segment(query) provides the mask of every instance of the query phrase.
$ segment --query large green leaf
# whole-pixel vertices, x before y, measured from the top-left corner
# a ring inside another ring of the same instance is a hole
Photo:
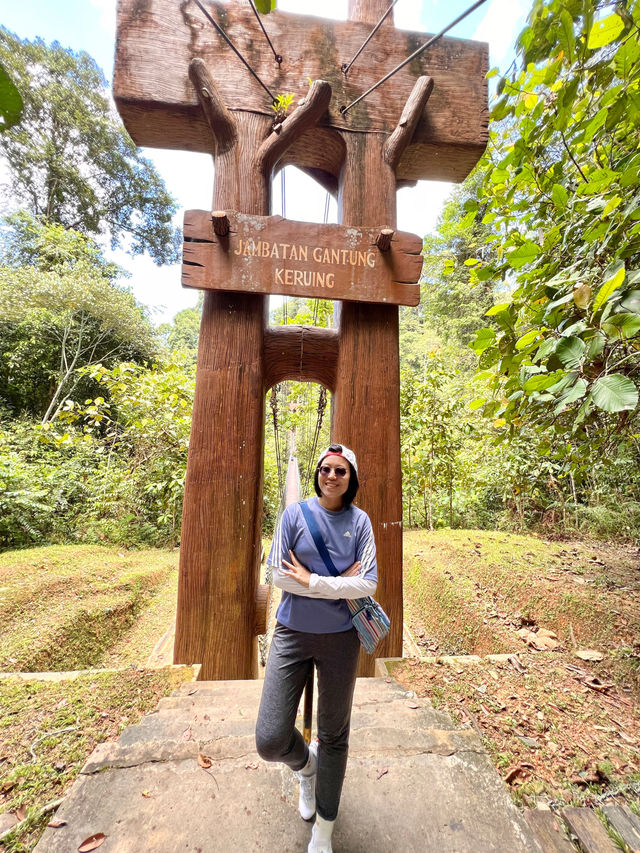
[[[585,342],[580,337],[570,336],[561,340],[556,347],[555,354],[563,365],[565,367],[572,369],[579,367],[582,363],[584,359],[586,348]]]
[[[531,241],[526,241],[525,243],[510,253],[507,259],[508,264],[514,269],[518,269],[525,265],[533,262],[541,253],[541,248]]]
[[[555,371],[554,373],[548,374],[538,374],[531,377],[524,383],[524,389],[526,393],[538,392],[550,388],[559,381],[564,372],[562,371]]]
[[[486,349],[494,343],[495,337],[495,333],[493,329],[483,328],[476,331],[476,339],[470,343],[470,347],[478,353],[482,353]]]
[[[593,307],[593,313],[595,314],[601,306],[605,304],[615,290],[617,290],[624,281],[626,273],[623,262],[619,262],[616,266],[615,270],[606,278],[603,284],[600,288],[594,300]]]
[[[20,121],[23,110],[23,101],[19,91],[6,71],[1,62],[0,64],[0,132],[6,130],[15,125]]]
[[[620,313],[609,317],[607,321],[603,324],[603,329],[611,336],[629,339],[635,336],[640,330],[640,315],[631,313]]]
[[[640,290],[634,290],[627,294],[620,304],[622,308],[626,311],[637,314],[640,314]]]
[[[568,193],[564,186],[557,183],[553,185],[552,192],[552,198],[554,203],[556,207],[561,208],[567,207],[566,206],[569,198]]]
[[[493,306],[487,311],[485,312],[485,316],[493,316],[498,314],[506,310],[510,307],[511,303],[501,303]]]
[[[276,0],[255,0],[255,4],[258,11],[263,14],[267,14],[276,8]]]
[[[627,377],[621,374],[611,374],[597,379],[592,386],[590,396],[597,407],[604,411],[611,413],[634,410],[638,403],[638,390],[634,383]]]
[[[614,13],[594,23],[589,33],[587,45],[588,49],[595,50],[605,46],[614,41],[621,33],[624,29],[624,23],[620,16]]]
[[[567,408],[570,404],[583,397],[587,390],[587,383],[583,378],[579,378],[571,389],[560,398],[554,410],[555,414],[559,414]]]
[[[519,339],[516,343],[516,349],[521,350],[525,348],[535,341],[536,338],[540,335],[541,331],[539,329],[535,329],[528,332]]]

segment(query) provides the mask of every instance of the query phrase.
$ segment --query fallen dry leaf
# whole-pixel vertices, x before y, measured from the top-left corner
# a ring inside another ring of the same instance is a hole
[[[212,761],[206,756],[200,753],[197,759],[198,765],[204,769],[209,769],[212,765]]]
[[[554,633],[545,629],[539,629],[536,633],[527,628],[520,628],[516,633],[524,642],[532,648],[539,651],[546,651],[556,649],[560,644]]]
[[[406,705],[408,708],[413,709],[417,709],[420,707],[419,704],[418,704],[414,702],[407,702]]]
[[[605,692],[610,689],[614,688],[615,685],[612,683],[603,683],[596,677],[585,679],[583,683],[588,687],[599,692]]]
[[[575,656],[581,660],[590,661],[602,661],[604,658],[604,654],[596,650],[590,649],[584,649],[582,650],[578,650],[574,652]]]
[[[151,792],[147,790],[141,792],[141,796],[145,798],[151,798],[152,796]]]
[[[377,781],[389,772],[389,768],[387,767],[382,767],[384,768],[380,768],[377,772]]]
[[[97,833],[90,836],[81,843],[78,848],[79,853],[89,853],[102,845],[107,836],[103,833]]]
[[[507,658],[509,663],[514,669],[514,670],[520,674],[524,674],[526,672],[526,668],[522,664],[517,656],[518,655],[512,655]]]
[[[58,828],[66,825],[67,821],[55,818],[51,820],[50,820],[47,826],[53,828]]]
[[[23,821],[25,818],[27,813],[27,809],[26,806],[22,805],[16,809],[15,814],[19,821]]]
[[[188,741],[192,739],[192,732],[191,727],[188,727],[183,733],[181,739],[184,741]]]
[[[504,778],[505,783],[510,783],[523,771],[523,767],[521,765],[517,765],[508,772]]]

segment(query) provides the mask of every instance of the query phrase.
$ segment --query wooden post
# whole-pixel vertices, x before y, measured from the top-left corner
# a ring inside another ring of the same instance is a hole
[[[397,306],[345,303],[339,305],[339,358],[333,408],[332,437],[356,449],[362,474],[358,503],[370,515],[376,541],[379,572],[378,598],[391,620],[391,632],[375,654],[382,657],[401,656],[403,627],[402,596],[402,477],[400,447],[399,358],[399,322]],[[393,230],[396,226],[396,167],[402,152],[410,140],[433,86],[431,79],[424,77],[417,81],[396,129],[388,139],[373,134],[351,135],[346,138],[347,154],[339,185],[340,222],[346,225],[369,225],[384,222]],[[377,21],[380,3],[376,0],[355,0],[349,10],[359,19],[372,23]],[[374,658],[361,654],[358,673],[362,676],[374,674]]]
[[[258,589],[261,540],[265,372],[264,341],[267,308],[265,295],[212,291],[205,293],[201,324],[193,417],[184,497],[178,602],[174,656],[175,663],[201,662],[201,679],[251,678],[257,675],[256,627],[264,610],[264,592]],[[222,219],[217,212],[232,209],[265,216],[269,211],[271,171],[290,144],[323,114],[332,93],[328,84],[316,80],[303,107],[298,108],[281,126],[278,134],[271,132],[272,121],[266,116],[248,112],[228,112],[202,60],[194,59],[190,67],[190,75],[212,133],[211,149],[216,163],[213,200],[214,221]]]

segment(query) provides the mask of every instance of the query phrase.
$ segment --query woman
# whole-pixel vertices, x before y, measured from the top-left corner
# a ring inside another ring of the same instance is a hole
[[[315,497],[305,502],[339,575],[333,576],[319,553],[299,503],[286,507],[275,534],[268,562],[272,569],[275,583],[283,592],[267,665],[256,731],[257,750],[264,760],[285,762],[299,776],[299,812],[306,821],[316,815],[308,853],[332,853],[331,839],[346,767],[351,709],[360,644],[345,600],[374,595],[378,583],[374,536],[368,515],[352,504],[359,486],[355,453],[343,445],[333,443],[320,455],[314,477]],[[295,725],[296,714],[308,672],[315,663],[318,681],[317,740],[308,748]]]

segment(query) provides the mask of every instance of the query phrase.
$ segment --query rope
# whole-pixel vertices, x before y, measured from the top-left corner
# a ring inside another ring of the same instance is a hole
[[[283,57],[275,51],[275,49],[265,29],[260,16],[254,4],[253,0],[248,0],[251,6],[261,28],[264,35],[274,55],[275,60],[279,66],[283,62]]]
[[[267,93],[271,99],[272,103],[276,103],[276,98],[269,89],[262,81],[251,66],[242,55],[221,27],[203,6],[200,0],[193,0],[201,11],[222,37],[236,54],[259,84]]]
[[[369,89],[352,102],[345,106],[340,107],[340,112],[343,116],[354,106],[365,98],[389,79],[396,73],[422,53],[428,48],[441,39],[446,33],[470,14],[486,2],[486,0],[478,0],[474,4],[452,22],[415,51]]]
[[[286,193],[285,170],[283,166],[280,173],[281,177],[281,205],[282,217],[286,219]],[[288,325],[288,298],[285,293],[283,296],[283,325]]]
[[[304,494],[307,494],[311,479],[311,470],[316,456],[318,443],[327,401],[327,392],[325,387],[321,387],[318,403],[318,413],[312,446],[309,457],[308,462],[305,480],[305,487]]]
[[[278,430],[278,413],[277,392],[280,386],[278,385],[273,385],[271,392],[270,401],[274,431],[274,442],[275,446],[277,469],[279,490],[282,494],[283,489],[282,466]]]
[[[360,54],[388,16],[397,2],[397,0],[392,0],[391,4],[374,27],[369,35],[362,44],[352,59],[347,63],[343,63],[341,67],[342,72],[346,75]]]

